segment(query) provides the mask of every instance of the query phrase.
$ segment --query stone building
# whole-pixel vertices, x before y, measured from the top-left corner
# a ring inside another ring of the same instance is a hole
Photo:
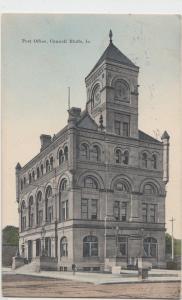
[[[154,266],[165,267],[165,186],[168,181],[169,135],[165,131],[162,137],[162,142],[152,137],[138,129],[138,81],[139,67],[129,60],[112,42],[112,32],[110,31],[110,40],[108,46],[94,67],[85,79],[87,94],[86,108],[82,113],[80,108],[73,107],[69,109],[67,125],[53,137],[44,134],[40,135],[41,147],[40,152],[23,167],[18,163],[16,167],[16,183],[19,218],[19,247],[20,255],[27,258],[29,262],[44,259],[49,265],[54,264],[58,270],[70,270],[74,262],[79,270],[96,271],[110,268],[113,264],[125,267],[134,263],[138,257],[142,257]]]

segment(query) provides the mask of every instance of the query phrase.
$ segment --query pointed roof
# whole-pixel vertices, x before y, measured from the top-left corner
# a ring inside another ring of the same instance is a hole
[[[161,138],[162,140],[165,139],[169,139],[170,137],[168,133],[166,132],[168,131],[164,131],[164,132]]]
[[[112,39],[112,33],[111,29],[109,34],[110,40],[110,42],[108,46],[96,64],[88,75],[87,77],[105,60],[116,62],[121,64],[124,65],[137,68],[139,67],[137,66],[128,58],[113,44]]]
[[[143,140],[144,141],[156,143],[160,144],[162,143],[158,140],[147,134],[140,130],[139,131],[139,140]]]

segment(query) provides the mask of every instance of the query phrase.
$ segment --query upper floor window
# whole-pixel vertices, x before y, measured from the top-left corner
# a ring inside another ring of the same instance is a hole
[[[89,148],[87,144],[81,144],[80,149],[80,158],[84,160],[88,160],[89,158]]]
[[[84,186],[85,188],[98,189],[98,183],[97,182],[94,178],[90,177],[85,177],[84,180]]]
[[[85,198],[81,199],[81,218],[84,219],[88,219],[88,199],[83,199]]]
[[[121,122],[116,120],[114,123],[115,131],[115,132],[117,135],[121,135]]]
[[[129,191],[128,187],[124,182],[120,181],[118,181],[115,185],[114,189],[117,191],[124,192],[128,193]]]
[[[152,157],[151,161],[152,165],[153,170],[154,169],[157,169],[157,158],[155,154],[153,154]]]
[[[37,168],[37,179],[39,179],[40,175],[40,170],[38,166]]]
[[[127,249],[128,247],[127,242],[127,238],[125,237],[119,236],[118,239],[118,248],[120,249],[118,249],[120,253],[122,256],[126,256],[127,254]]]
[[[115,97],[116,99],[121,101],[128,102],[129,100],[129,87],[127,83],[125,81],[121,80],[117,80],[115,84]]]
[[[23,180],[21,178],[20,186],[22,192],[23,189]]]
[[[123,135],[124,137],[128,137],[129,135],[129,123],[127,122],[123,122]]]
[[[43,175],[43,168],[44,170],[43,164],[41,164],[41,175]]]
[[[142,155],[142,167],[147,168],[148,164],[148,162],[147,159],[148,161],[147,155],[148,154],[144,153]]]
[[[122,202],[121,205],[121,221],[126,221],[127,217],[127,202]]]
[[[36,201],[36,205],[37,219],[37,225],[41,226],[40,225],[42,224],[43,220],[43,214],[42,199],[42,193],[40,190],[37,195]]]
[[[83,240],[83,256],[85,257],[98,256],[98,238],[95,236],[89,235],[91,236],[86,236]]]
[[[30,172],[29,177],[29,185],[32,181],[32,177]]]
[[[51,156],[50,161],[50,170],[53,170],[53,163],[54,161],[53,156]]]
[[[129,155],[128,151],[124,151],[123,158],[123,163],[127,165],[128,165],[129,161]]]
[[[62,221],[66,221],[69,217],[69,208],[68,203],[69,205],[68,200],[64,201],[61,202],[62,212]]]
[[[100,86],[98,83],[94,88],[93,93],[92,100],[93,98],[92,102],[92,106],[94,107],[98,104],[99,104],[101,100],[100,90]]]
[[[92,199],[91,202],[91,218],[92,220],[96,220],[97,219],[98,209],[98,200],[96,199]]]
[[[121,150],[119,149],[118,148],[115,152],[115,157],[116,163],[121,163]]]
[[[120,219],[120,201],[114,201],[113,212],[115,219],[118,220]]]
[[[64,155],[63,150],[60,150],[59,153],[59,165],[61,165],[64,161]]]
[[[64,149],[64,153],[65,161],[69,160],[68,159],[68,147],[66,145]]]
[[[25,186],[26,183],[26,177],[24,177],[23,182]]]
[[[26,210],[25,201],[22,201],[21,208],[21,231],[24,231],[26,228]]]
[[[100,161],[101,152],[99,146],[95,145],[93,146],[92,155],[92,160],[95,161]]]
[[[33,197],[32,195],[29,199],[29,227],[32,227],[33,225],[33,220],[34,222],[33,218],[34,214],[33,213]]]
[[[68,183],[66,178],[64,178],[61,182],[60,186],[60,190],[67,190],[68,187]]]
[[[33,182],[35,179],[35,172],[33,170],[32,175]]]
[[[48,159],[46,162],[46,173],[50,171],[50,164]]]
[[[144,194],[151,195],[155,194],[155,190],[153,186],[150,184],[145,184],[144,189]]]

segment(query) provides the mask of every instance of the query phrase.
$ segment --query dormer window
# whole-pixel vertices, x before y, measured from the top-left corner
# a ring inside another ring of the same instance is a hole
[[[125,102],[129,102],[129,87],[127,83],[125,81],[121,80],[117,80],[115,84],[115,99],[118,100]]]

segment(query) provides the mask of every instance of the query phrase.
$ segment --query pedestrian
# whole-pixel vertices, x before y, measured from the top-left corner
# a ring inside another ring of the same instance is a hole
[[[75,275],[76,269],[76,265],[74,264],[72,264],[72,267],[73,275]]]

